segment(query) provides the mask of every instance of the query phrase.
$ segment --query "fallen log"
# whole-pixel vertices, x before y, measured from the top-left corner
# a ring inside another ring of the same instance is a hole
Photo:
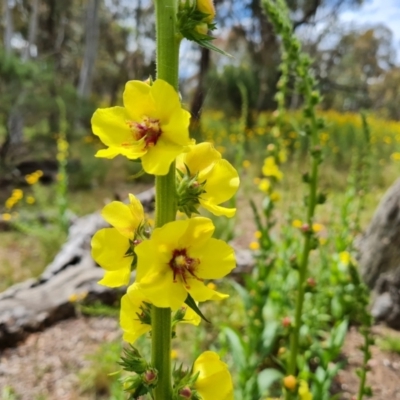
[[[91,257],[90,250],[90,241],[95,232],[108,225],[98,212],[77,219],[70,228],[67,240],[51,264],[47,266],[41,276],[37,279],[32,279],[8,288],[5,292],[0,293],[0,349],[14,346],[24,339],[29,333],[42,330],[61,320],[74,316],[77,310],[70,298],[85,294],[85,303],[100,301],[106,304],[113,304],[123,291],[96,284],[105,275],[103,270],[97,266]],[[248,271],[252,263],[251,251],[243,250],[236,251],[238,267],[236,273]],[[154,202],[154,189],[150,189],[135,196],[142,202],[146,212],[152,211]]]

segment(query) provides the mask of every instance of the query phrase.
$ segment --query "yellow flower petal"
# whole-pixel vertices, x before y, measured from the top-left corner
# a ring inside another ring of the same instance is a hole
[[[126,122],[129,118],[129,117],[126,111],[123,107],[113,107],[111,108],[97,109],[94,114],[91,121],[92,125],[93,133],[98,136],[103,143],[109,147],[120,146],[121,143],[131,140],[131,132]]]
[[[98,284],[109,287],[114,288],[122,286],[128,285],[130,280],[131,269],[130,265],[125,265],[125,266],[115,271],[105,271],[105,274],[103,278],[99,281],[98,280]]]
[[[144,215],[143,206],[137,198],[131,194],[129,194],[130,203],[127,205],[118,201],[114,201],[106,205],[102,210],[101,214],[106,221],[120,232],[124,236],[131,240],[135,237],[135,232],[144,219]]]
[[[195,388],[201,396],[203,400],[233,400],[233,388],[232,379],[226,364],[222,362],[217,354],[210,351],[206,351],[197,358],[193,366],[193,375],[199,373],[198,377],[195,383]]]
[[[151,116],[155,116],[155,104],[150,94],[151,88],[149,85],[141,81],[135,80],[126,82],[125,89],[123,95],[123,100],[124,106],[128,115],[127,119],[138,121],[142,119],[146,115]]]
[[[133,343],[141,336],[151,330],[151,325],[143,324],[139,319],[137,315],[142,313],[141,306],[143,306],[143,302],[149,302],[148,300],[140,291],[136,283],[129,287],[126,295],[121,298],[120,325],[123,331],[123,338],[126,342]]]

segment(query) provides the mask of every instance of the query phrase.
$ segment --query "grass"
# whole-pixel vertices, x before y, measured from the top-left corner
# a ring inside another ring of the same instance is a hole
[[[397,337],[389,335],[385,335],[376,342],[381,350],[389,352],[399,354],[400,356],[400,337]]]

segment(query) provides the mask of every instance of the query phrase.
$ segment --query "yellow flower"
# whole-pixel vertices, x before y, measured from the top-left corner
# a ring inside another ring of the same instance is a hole
[[[220,279],[229,273],[235,266],[235,258],[233,249],[223,241],[212,238],[213,233],[215,228],[209,218],[198,217],[186,220],[174,221],[154,230],[151,238],[138,245],[135,250],[138,258],[136,279],[142,292],[155,306],[164,308],[169,307],[175,310],[180,307],[189,294],[196,301],[218,300],[228,297],[209,288],[202,281],[206,279]]]
[[[121,298],[120,321],[120,325],[123,331],[123,338],[126,342],[133,343],[141,336],[151,330],[150,318],[148,315],[148,323],[146,323],[146,316],[147,308],[151,303],[143,294],[136,283],[133,283],[128,289],[126,294]],[[183,322],[190,323],[196,325],[200,323],[201,319],[197,314],[186,305],[181,306],[185,312],[184,320],[180,321]]]
[[[203,400],[234,400],[232,379],[226,364],[222,362],[217,354],[211,351],[206,351],[199,356],[194,363],[193,368],[193,375],[199,374],[195,384],[195,388]]]
[[[93,259],[106,271],[104,278],[98,283],[105,286],[116,287],[128,284],[131,270],[131,266],[133,259],[133,251],[130,245],[137,245],[134,240],[138,229],[143,223],[144,219],[143,208],[141,204],[131,193],[129,196],[130,203],[127,205],[121,202],[115,201],[105,206],[102,211],[102,215],[105,220],[113,226],[113,228],[104,228],[98,231],[93,237],[91,242]]]
[[[391,159],[394,161],[400,161],[400,152],[396,152],[391,155]]]
[[[297,219],[296,219],[292,221],[292,226],[295,228],[301,228],[303,224],[301,220]]]
[[[23,191],[20,189],[14,189],[12,192],[12,193],[11,197],[16,198],[14,199],[19,200],[23,198]]]
[[[223,207],[218,205],[225,202],[234,196],[239,186],[240,181],[237,171],[229,162],[222,158],[220,153],[215,149],[211,143],[204,142],[190,147],[190,151],[179,156],[177,160],[177,168],[183,173],[187,173],[186,167],[190,170],[190,178],[197,177],[195,184],[202,187],[203,193],[199,194],[197,198],[201,206],[215,215],[219,216],[223,215],[229,217],[235,216],[236,209]]]
[[[254,241],[249,244],[249,248],[252,250],[257,250],[261,247],[260,246],[259,242]]]
[[[262,232],[258,230],[254,232],[254,237],[258,239],[260,239],[262,236]]]
[[[300,400],[313,400],[313,396],[310,392],[309,387],[307,382],[303,380],[301,380],[299,384],[298,395],[299,393]]]
[[[350,263],[351,257],[350,253],[346,251],[342,251],[344,252],[340,252],[339,255],[340,262],[346,265],[348,265]]]
[[[259,184],[258,187],[262,192],[267,193],[271,185],[270,181],[268,179],[262,178],[264,179],[261,179]]]
[[[152,86],[140,81],[127,81],[123,97],[124,107],[117,107],[97,109],[92,118],[93,131],[108,148],[97,152],[96,157],[113,158],[119,154],[131,159],[141,158],[143,168],[147,173],[157,175],[164,175],[168,173],[171,164],[179,154],[187,150],[187,146],[191,143],[188,131],[190,116],[188,112],[182,109],[178,95],[174,88],[166,82],[159,79],[154,82]]]
[[[244,160],[242,163],[243,168],[248,169],[251,165],[250,161],[248,160]]]
[[[313,223],[312,226],[313,231],[316,233],[317,233],[324,229],[324,225],[319,223]]]
[[[212,21],[215,17],[215,8],[212,0],[197,0],[196,2],[197,8],[201,13],[207,14],[207,17],[203,19],[207,22],[212,22]]]
[[[262,169],[262,173],[266,176],[270,176],[274,177],[278,180],[280,180],[283,178],[283,174],[279,169],[278,165],[276,164],[274,156],[270,156],[265,159],[264,164]]]
[[[10,221],[12,217],[10,213],[3,213],[2,216],[2,220],[5,221]]]
[[[29,204],[34,204],[35,202],[35,198],[33,196],[29,195],[28,197],[27,195],[26,202]]]
[[[279,192],[275,191],[271,193],[270,198],[272,202],[278,202],[281,198],[281,194]]]

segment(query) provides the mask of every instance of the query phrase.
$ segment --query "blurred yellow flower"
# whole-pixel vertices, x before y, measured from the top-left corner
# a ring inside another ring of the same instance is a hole
[[[249,244],[249,248],[252,250],[257,250],[261,247],[260,246],[259,242],[254,241]]]
[[[199,374],[195,384],[195,388],[203,400],[234,400],[233,391],[233,386],[232,379],[226,364],[222,362],[217,354],[211,351],[206,351],[199,356],[194,363],[193,368],[193,375]]]
[[[296,228],[301,228],[303,224],[301,220],[297,219],[296,219],[292,221],[292,226]]]
[[[391,158],[394,161],[400,161],[400,152],[394,152],[396,153],[392,153]]]
[[[325,228],[323,224],[317,223],[313,223],[312,226],[313,231],[316,233],[317,233],[321,231]]]
[[[281,200],[281,194],[279,192],[275,191],[271,193],[270,198],[272,202],[277,202]]]
[[[283,174],[279,169],[278,165],[276,164],[274,156],[270,156],[265,159],[264,164],[262,168],[262,172],[264,176],[270,177],[270,176],[274,177],[278,180],[280,180],[283,178]]]
[[[35,198],[32,196],[30,195],[26,197],[26,203],[30,204],[34,204],[35,202]]]
[[[271,184],[269,180],[265,178],[264,178],[260,180],[258,187],[262,192],[267,193],[268,193],[269,190],[271,186]]]
[[[3,213],[2,216],[2,220],[5,221],[10,221],[12,217],[10,213]]]
[[[248,160],[244,160],[242,164],[243,168],[248,169],[251,165],[250,161]]]
[[[260,239],[262,236],[262,232],[258,230],[254,232],[254,237],[258,239]]]
[[[351,260],[351,256],[349,252],[345,251],[341,252],[340,251],[339,256],[340,262],[346,265],[348,265],[349,264]]]
[[[303,380],[300,380],[299,385],[298,393],[300,398],[300,400],[313,400],[313,396],[311,393],[307,382]]]
[[[92,125],[93,131],[108,148],[100,150],[96,153],[96,157],[113,158],[119,154],[131,159],[141,158],[143,168],[147,173],[157,175],[166,175],[171,164],[179,154],[187,150],[187,146],[191,143],[188,130],[190,117],[190,113],[182,109],[178,94],[172,86],[165,81],[158,79],[151,86],[141,81],[127,81],[123,97],[124,107],[116,107],[97,109],[92,118]]]

